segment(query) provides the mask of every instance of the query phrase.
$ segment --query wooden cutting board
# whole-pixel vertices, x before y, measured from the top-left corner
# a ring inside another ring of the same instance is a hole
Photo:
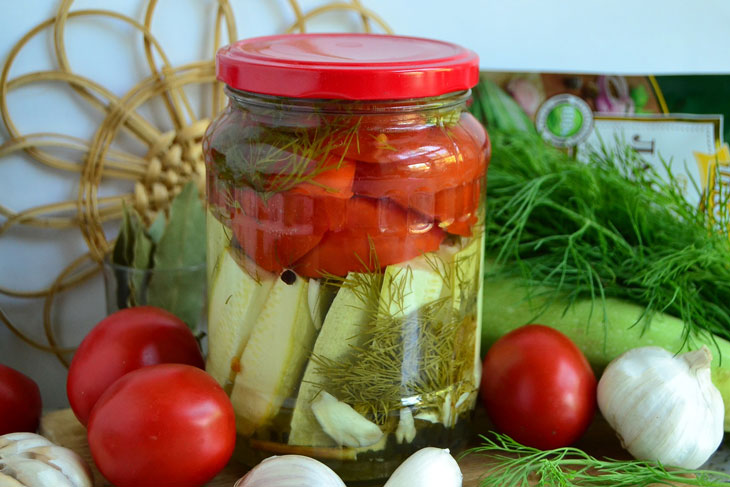
[[[86,430],[77,420],[70,409],[63,409],[46,414],[41,420],[40,433],[56,444],[66,447],[80,454],[92,468],[94,476],[94,487],[109,487],[113,485],[106,481],[95,467],[90,453],[86,438]],[[598,417],[577,446],[596,456],[605,456],[613,458],[630,458],[622,448],[608,425]],[[463,459],[460,464],[464,477],[463,487],[478,487],[478,479],[491,467],[488,459],[474,455],[470,455]],[[206,487],[233,487],[234,483],[247,472],[246,467],[236,462],[231,462],[221,473],[208,483]],[[475,423],[475,431],[483,433],[489,430],[489,426],[483,412],[479,409]],[[476,433],[472,444],[478,445],[478,439]]]

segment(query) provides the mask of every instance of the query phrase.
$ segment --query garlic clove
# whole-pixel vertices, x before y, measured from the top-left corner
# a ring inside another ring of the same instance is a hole
[[[337,400],[334,396],[322,390],[316,400],[312,402],[311,408],[314,415],[324,432],[340,445],[354,448],[371,446],[378,442],[384,434],[379,427],[361,415],[349,405]]]
[[[52,445],[54,444],[43,436],[31,433],[11,433],[1,436],[0,437],[0,458],[9,455],[14,455],[35,447]]]
[[[458,412],[462,407],[467,401],[472,393],[468,392],[463,392],[456,401],[455,408]]]
[[[452,391],[450,391],[444,396],[444,400],[440,406],[441,412],[441,423],[448,427],[453,426],[452,421],[454,410],[452,398]]]
[[[436,411],[430,410],[426,410],[418,413],[415,417],[415,419],[428,422],[435,424],[440,422],[440,414]]]
[[[415,439],[416,431],[413,415],[410,408],[401,408],[399,422],[395,434],[397,443],[402,444],[403,442],[410,443]]]
[[[395,471],[383,487],[461,487],[463,478],[459,465],[451,455],[448,449],[442,449],[427,447],[418,451],[405,460]]]
[[[660,462],[665,465],[693,469],[702,465],[719,446],[723,435],[724,407],[721,395],[711,381],[710,365],[712,358],[710,351],[707,347],[677,356],[659,347],[641,347],[627,352],[610,363],[599,382],[597,391],[599,410],[616,432],[625,448],[636,458]]]
[[[320,311],[321,289],[321,283],[316,279],[310,279],[307,291],[307,300],[311,318],[315,328],[319,330],[323,323],[322,313]]]
[[[36,438],[45,438],[40,435],[34,433],[20,432],[15,433],[9,433],[4,435],[0,435],[0,449],[1,449],[12,443],[22,440]]]
[[[75,487],[68,478],[59,470],[54,467],[39,460],[17,457],[11,457],[0,460],[0,470],[13,477],[26,487]]]
[[[311,458],[298,455],[271,456],[261,462],[236,483],[234,487],[345,487],[344,483],[337,474],[324,464]]]
[[[72,482],[75,487],[93,487],[92,474],[86,462],[77,454],[71,450],[58,446],[53,445],[33,448],[25,451],[22,455],[26,457],[42,461],[57,468]]]
[[[0,473],[0,487],[25,487],[25,486],[13,478],[1,472]],[[0,462],[0,468],[2,468],[2,464]]]

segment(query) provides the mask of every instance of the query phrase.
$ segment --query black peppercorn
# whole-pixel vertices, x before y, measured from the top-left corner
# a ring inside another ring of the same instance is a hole
[[[281,275],[281,280],[287,284],[287,285],[291,285],[295,283],[297,278],[296,274],[293,271],[289,270],[285,270]]]

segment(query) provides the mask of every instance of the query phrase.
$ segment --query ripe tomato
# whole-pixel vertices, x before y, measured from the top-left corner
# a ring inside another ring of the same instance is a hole
[[[566,446],[574,442],[584,433],[594,416],[596,405],[596,379],[586,358],[570,339],[557,330],[541,325],[527,325],[512,331],[499,339],[489,350],[484,360],[481,387],[481,396],[489,416],[497,430],[526,445],[542,449],[551,449]]]
[[[236,436],[234,411],[231,403],[223,390],[211,376],[196,367],[179,364],[160,364],[130,372],[108,388],[93,408],[88,425],[88,441],[94,461],[103,475],[117,487],[155,486],[160,487],[197,487],[212,479],[227,463],[233,452]]]
[[[37,430],[41,414],[42,402],[39,387],[33,380],[13,368],[0,364],[0,435],[16,432],[33,432]]]
[[[81,423],[86,425],[93,406],[104,391],[113,383],[125,374],[141,367],[163,363],[183,363],[204,369],[204,361],[195,337],[183,321],[167,311],[152,306],[142,306],[122,310],[110,315],[97,324],[84,339],[77,350],[70,365],[67,383],[67,395],[72,409]]]
[[[412,211],[407,211],[388,199],[377,200],[368,198],[354,197],[347,201],[343,227],[339,230],[327,232],[318,245],[291,266],[300,275],[308,277],[321,277],[325,272],[344,277],[349,272],[363,272],[408,260],[424,253],[437,250],[446,234],[433,221]]]

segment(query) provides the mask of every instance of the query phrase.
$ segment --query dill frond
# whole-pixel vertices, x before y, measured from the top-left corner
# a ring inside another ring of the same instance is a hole
[[[727,205],[716,205],[712,217],[701,207],[694,207],[684,196],[685,187],[673,176],[668,163],[662,168],[653,168],[628,146],[613,150],[603,146],[591,154],[587,163],[578,162],[548,145],[537,136],[526,133],[503,133],[492,129],[493,156],[489,171],[487,195],[486,250],[498,262],[493,275],[500,277],[521,277],[530,289],[550,288],[551,298],[566,297],[569,305],[580,299],[592,299],[605,317],[605,298],[612,297],[625,299],[647,307],[646,317],[661,311],[681,318],[687,325],[683,338],[690,343],[696,331],[704,330],[730,340],[730,240],[727,226],[729,209]]]
[[[287,191],[300,184],[311,181],[324,172],[341,168],[349,147],[357,137],[360,126],[359,118],[346,115],[331,115],[317,111],[307,114],[308,123],[299,125],[290,122],[287,117],[302,117],[301,113],[290,115],[283,111],[256,109],[249,110],[240,109],[241,121],[222,128],[212,141],[212,156],[218,179],[239,183],[243,181],[258,192],[264,200],[276,193]],[[257,122],[263,115],[270,119],[268,123]],[[336,189],[324,187],[328,192]]]
[[[488,437],[481,435],[482,445],[466,451],[462,456],[471,455],[482,455],[491,460],[487,473],[480,480],[479,487],[525,487],[532,486],[543,487],[564,486],[587,487],[644,487],[652,485],[685,485],[711,487],[727,486],[730,481],[730,475],[721,472],[667,468],[658,463],[639,460],[628,460],[600,459],[592,456],[577,448],[567,447],[550,450],[541,450],[523,445],[504,435],[493,433]]]
[[[455,402],[461,395],[477,390],[473,377],[476,324],[475,312],[478,281],[470,275],[468,285],[456,278],[455,262],[445,262],[434,254],[427,254],[425,261],[439,269],[447,291],[442,297],[421,306],[413,312],[404,313],[408,282],[413,279],[413,271],[407,266],[394,271],[386,280],[382,271],[362,273],[350,273],[347,278],[326,275],[327,282],[349,290],[358,298],[360,308],[367,313],[368,319],[360,328],[357,343],[347,357],[340,360],[314,355],[310,358],[316,365],[316,370],[325,380],[320,386],[378,424],[383,426],[392,416],[392,412],[403,408],[403,398],[419,397],[418,408],[440,409],[451,397]],[[453,287],[470,294],[460,294],[459,306],[455,306]]]

